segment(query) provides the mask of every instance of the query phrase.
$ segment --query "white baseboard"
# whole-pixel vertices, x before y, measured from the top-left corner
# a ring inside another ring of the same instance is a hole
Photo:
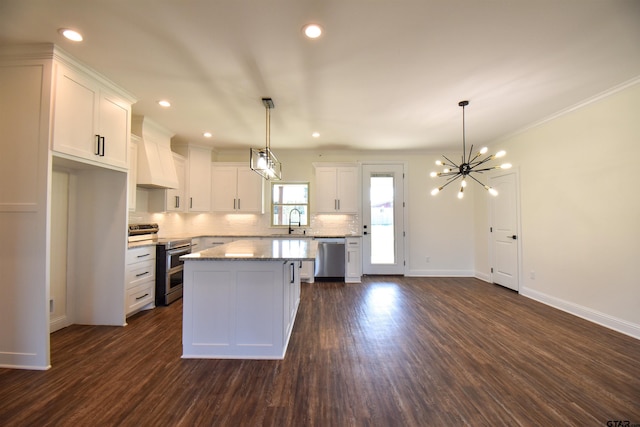
[[[543,293],[529,288],[521,288],[519,292],[522,295],[571,314],[600,325],[619,332],[640,340],[640,325],[629,322],[568,301],[563,300]]]
[[[405,276],[412,277],[474,277],[474,272],[471,270],[410,270],[404,274]]]
[[[49,327],[50,333],[51,333],[64,328],[70,325],[71,324],[68,319],[66,315],[64,315],[54,319],[50,319],[50,323]]]
[[[484,281],[488,283],[492,283],[492,280],[490,274],[483,273],[479,272],[476,271],[474,277]]]

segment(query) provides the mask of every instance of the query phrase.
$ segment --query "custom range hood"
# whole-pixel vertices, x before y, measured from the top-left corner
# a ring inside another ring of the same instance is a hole
[[[138,144],[137,175],[136,185],[141,187],[154,188],[178,188],[178,179],[170,143],[173,133],[149,119],[142,116],[132,116],[132,133],[142,139]]]

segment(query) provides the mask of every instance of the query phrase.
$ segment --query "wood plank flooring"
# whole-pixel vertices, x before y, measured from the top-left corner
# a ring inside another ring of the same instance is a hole
[[[301,303],[285,361],[181,360],[181,302],[131,317],[127,327],[72,326],[51,335],[52,369],[43,372],[0,369],[0,426],[110,426],[398,426],[521,425],[606,426],[608,420],[628,420],[631,425],[640,423],[640,341],[538,303],[506,289],[471,278],[433,278],[365,277],[362,284],[327,283],[303,284]]]

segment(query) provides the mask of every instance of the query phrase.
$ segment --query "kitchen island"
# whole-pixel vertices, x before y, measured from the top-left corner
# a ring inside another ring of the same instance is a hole
[[[236,241],[180,257],[184,262],[183,343],[183,358],[266,359],[283,359],[288,345],[300,299],[300,278],[299,271],[301,262],[316,259],[317,243],[309,239],[265,239]]]

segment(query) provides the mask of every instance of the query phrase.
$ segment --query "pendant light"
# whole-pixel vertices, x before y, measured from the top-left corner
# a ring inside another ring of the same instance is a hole
[[[479,181],[473,174],[480,174],[484,172],[496,169],[509,169],[512,165],[509,163],[504,163],[498,166],[486,167],[486,163],[497,158],[503,157],[506,153],[505,151],[500,151],[493,155],[490,155],[481,160],[481,158],[488,150],[486,146],[473,155],[473,144],[467,155],[466,148],[465,121],[465,108],[470,102],[466,100],[457,104],[463,108],[463,151],[461,163],[459,165],[443,155],[445,161],[439,160],[435,162],[437,166],[443,167],[442,172],[431,172],[431,177],[435,178],[440,177],[447,177],[446,181],[442,186],[434,188],[431,193],[434,196],[440,192],[443,188],[460,178],[461,178],[460,187],[457,198],[462,199],[464,196],[464,191],[467,185],[467,178],[471,179],[485,188],[491,195],[496,196],[498,191]]]
[[[266,143],[265,148],[250,148],[250,168],[267,180],[281,180],[282,173],[281,164],[275,155],[271,150],[270,145],[270,110],[274,108],[274,104],[272,98],[262,98],[263,105],[265,106],[266,112]]]

